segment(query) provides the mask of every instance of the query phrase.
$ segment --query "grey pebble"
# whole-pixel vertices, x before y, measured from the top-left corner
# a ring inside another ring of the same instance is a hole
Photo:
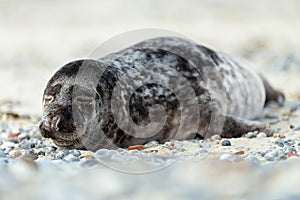
[[[264,118],[269,119],[277,119],[280,117],[278,115],[269,113],[265,115],[264,114]]]
[[[70,150],[69,153],[77,157],[78,157],[82,154],[81,153],[79,150],[73,149],[74,150]]]
[[[66,155],[64,151],[59,151],[59,152],[55,154],[55,158],[58,159],[63,159],[65,155]]]
[[[278,141],[274,141],[276,142],[274,143],[280,147],[284,147],[284,141],[280,140],[276,140]]]
[[[221,144],[223,146],[231,146],[231,142],[228,140],[223,140]]]
[[[62,159],[68,162],[75,162],[81,160],[79,158],[71,154],[69,154],[67,155]]]
[[[294,131],[299,131],[300,129],[300,124],[299,124],[295,126],[293,130]]]
[[[275,119],[277,120],[270,121],[269,124],[272,125],[278,124],[280,121],[279,119]]]
[[[83,163],[79,164],[83,167],[91,167],[99,165],[101,163],[96,159],[87,159],[85,160],[81,161],[83,160],[80,161]]]
[[[275,159],[274,153],[272,152],[268,152],[270,153],[266,153],[264,157],[265,160],[270,161],[274,161]],[[275,153],[275,155],[276,155],[276,154]]]
[[[203,155],[208,153],[208,150],[204,149],[202,149],[200,150],[195,152],[194,155],[195,156]]]
[[[248,138],[253,138],[257,136],[257,133],[253,132],[249,132],[245,134],[245,137]]]
[[[107,159],[108,159],[112,157],[112,156],[116,154],[120,154],[119,152],[115,150],[101,149],[97,151],[96,150],[95,157],[97,158],[104,159],[102,158]]]
[[[252,155],[247,155],[245,158],[245,160],[249,162],[257,165],[261,163],[260,162],[259,159]]]
[[[6,155],[3,150],[0,149],[0,157],[6,157]]]
[[[297,151],[294,147],[288,146],[290,147],[286,147],[285,151],[283,151],[287,154],[292,153],[297,153]]]

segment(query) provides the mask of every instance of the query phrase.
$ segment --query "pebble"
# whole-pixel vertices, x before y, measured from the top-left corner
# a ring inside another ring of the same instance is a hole
[[[279,123],[281,121],[278,119],[274,120],[273,120],[269,122],[270,125],[274,125]]]
[[[5,157],[6,155],[3,150],[0,149],[0,157]]]
[[[56,152],[55,157],[57,159],[63,159],[65,155],[65,152],[63,151],[61,151],[57,153]]]
[[[75,162],[81,160],[76,156],[74,156],[73,154],[69,154],[67,155],[62,159],[68,162]]]
[[[297,150],[293,147],[289,147],[291,146],[287,147],[286,147],[284,152],[287,154],[292,153],[297,153]]]
[[[245,137],[248,138],[253,138],[257,136],[257,133],[255,132],[249,132],[245,134]]]
[[[225,160],[232,161],[236,160],[236,156],[226,153],[224,154],[222,154],[219,158],[219,160]]]
[[[84,159],[86,160],[82,160],[80,165],[83,167],[91,167],[99,165],[101,163],[96,159]]]
[[[275,141],[275,144],[279,146],[280,147],[284,147],[284,142],[282,140],[279,140]]]
[[[231,146],[231,142],[228,140],[223,140],[221,144],[223,146]]]
[[[293,131],[299,131],[300,129],[300,124],[296,125],[293,129]]]
[[[153,141],[146,143],[144,146],[145,148],[149,148],[154,147],[159,145],[158,141]]]
[[[278,115],[269,113],[265,115],[264,114],[264,118],[269,119],[277,119],[280,117]]]
[[[275,161],[275,157],[273,152],[268,152],[270,153],[266,153],[264,157],[266,159],[264,160],[271,161]]]
[[[259,132],[257,135],[257,138],[263,138],[267,137],[267,134],[263,132]]]
[[[210,137],[211,141],[217,141],[222,139],[220,135],[216,134]]]
[[[16,144],[16,143],[8,141],[6,142],[4,142],[0,147],[2,149],[14,148]]]
[[[13,150],[9,152],[9,155],[10,157],[15,159],[16,158],[20,157],[22,154],[23,153],[19,150]]]

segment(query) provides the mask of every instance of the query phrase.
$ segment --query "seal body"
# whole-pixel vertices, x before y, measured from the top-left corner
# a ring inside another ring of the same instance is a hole
[[[199,135],[205,137],[218,134],[222,137],[238,137],[250,131],[264,131],[270,136],[273,132],[260,123],[249,121],[260,114],[265,104],[270,101],[282,101],[285,96],[275,90],[263,79],[250,69],[238,63],[229,57],[188,40],[175,37],[161,37],[147,40],[120,51],[101,58],[97,60],[79,60],[68,63],[58,70],[50,80],[44,92],[43,103],[44,108],[43,119],[40,125],[40,131],[43,136],[51,138],[57,146],[68,148],[90,149],[126,147],[137,144],[142,144],[152,140],[163,142],[173,139],[192,139]]]

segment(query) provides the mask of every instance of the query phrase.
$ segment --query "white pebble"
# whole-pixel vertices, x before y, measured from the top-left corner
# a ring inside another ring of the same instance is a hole
[[[234,156],[230,154],[229,154],[225,153],[227,154],[222,154],[219,159],[220,160],[234,160]]]
[[[257,135],[258,138],[262,138],[267,137],[267,134],[263,132],[259,132]]]
[[[4,142],[0,147],[1,149],[14,148],[16,144],[13,142],[12,142],[6,141],[8,142]]]
[[[254,132],[249,132],[245,134],[245,137],[248,138],[252,138],[256,137],[257,134]]]

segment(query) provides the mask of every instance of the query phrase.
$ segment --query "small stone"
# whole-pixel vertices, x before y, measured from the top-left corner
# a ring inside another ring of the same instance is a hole
[[[281,121],[277,119],[269,122],[270,125],[274,125],[280,122]]]
[[[14,142],[6,141],[8,142],[4,142],[0,147],[2,149],[14,148],[16,144]]]
[[[267,134],[263,132],[259,132],[257,135],[258,138],[262,138],[267,137]]]
[[[0,157],[6,157],[6,155],[3,150],[0,149]]]
[[[299,155],[295,153],[288,153],[287,155],[288,157],[297,156],[298,158]]]
[[[231,142],[228,140],[223,140],[221,144],[223,146],[231,146]]]
[[[284,142],[282,140],[279,140],[275,141],[275,144],[279,146],[280,147],[284,147]]]
[[[273,114],[269,113],[265,115],[264,118],[269,119],[278,119],[279,117],[280,116]]]
[[[63,151],[59,151],[59,152],[55,154],[55,158],[58,159],[63,159],[64,155],[65,157],[65,152]]]
[[[18,135],[18,139],[19,139],[29,138],[27,139],[31,138],[25,133],[20,133],[22,134]]]
[[[221,140],[221,136],[217,134],[214,135],[210,137],[211,141],[217,141]]]
[[[204,149],[202,149],[200,150],[195,152],[194,155],[195,156],[203,155],[208,153],[208,150]]]
[[[299,131],[300,129],[300,124],[299,124],[295,126],[293,130],[294,131]]]
[[[241,157],[239,156],[226,153],[224,154],[222,154],[219,158],[219,160],[229,161],[234,162],[242,160],[241,159]]]
[[[129,145],[128,150],[136,150],[134,149],[140,150],[144,150],[145,149],[144,145],[132,145],[134,146],[130,146]]]
[[[97,158],[110,158],[112,154],[111,154],[109,150],[105,149],[98,149],[100,150],[96,151],[95,156]],[[86,158],[89,158],[85,155],[82,155]],[[89,155],[91,154],[86,154]]]
[[[79,150],[73,149],[75,150],[70,150],[69,153],[77,157],[78,157],[82,154],[81,153]]]
[[[80,165],[83,167],[91,167],[99,165],[100,163],[98,160],[94,159],[87,159],[83,161]]]
[[[159,145],[158,141],[151,141],[144,145],[145,148],[149,148],[154,147],[158,145]]]
[[[297,153],[297,150],[293,147],[290,146],[286,148],[284,152],[287,154],[292,153]]]
[[[19,132],[15,132],[17,133],[12,133],[8,134],[8,138],[18,137],[21,133]]]
[[[166,148],[158,150],[157,154],[158,156],[167,158],[172,156],[173,154],[174,153],[170,150]]]
[[[67,155],[62,159],[68,162],[73,162],[81,160],[77,157],[71,154],[69,154]]]
[[[236,155],[242,155],[246,153],[242,150],[240,151],[235,152]]]
[[[10,157],[15,159],[16,158],[20,157],[22,154],[23,153],[19,150],[13,150],[9,152],[9,155]]]
[[[274,161],[275,159],[274,154],[271,152],[267,153],[266,153],[264,157],[266,159],[264,160],[270,161]]]
[[[253,138],[257,136],[258,135],[254,132],[249,132],[245,134],[245,137],[248,138]]]
[[[285,134],[283,133],[279,133],[279,138],[285,138]]]
[[[288,126],[291,128],[289,129],[294,129],[294,126],[292,125]]]

